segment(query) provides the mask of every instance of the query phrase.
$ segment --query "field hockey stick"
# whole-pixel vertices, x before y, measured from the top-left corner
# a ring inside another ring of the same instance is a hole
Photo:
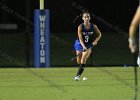
[[[79,54],[77,55],[72,58],[71,57],[71,61],[74,61],[77,57],[81,55],[82,54]]]
[[[81,55],[82,54],[79,54],[77,55],[72,58],[71,57],[71,61],[74,61],[77,57]],[[91,45],[91,46],[86,49],[88,49],[93,47],[93,45]],[[83,49],[83,53],[84,52],[87,50]]]
[[[134,86],[135,84],[134,89],[135,89],[134,92],[135,90],[134,95],[134,100],[137,100],[138,90],[138,77],[137,64],[137,53],[134,53],[133,55],[134,59],[133,57],[134,61],[134,76],[135,80],[134,78],[135,81]]]

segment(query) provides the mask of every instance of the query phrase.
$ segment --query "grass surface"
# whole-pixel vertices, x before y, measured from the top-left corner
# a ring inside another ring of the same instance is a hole
[[[42,68],[38,69],[32,68],[15,68],[11,69],[7,68],[6,69],[2,68],[0,70],[0,100],[133,100],[134,94],[134,75],[133,68],[131,67],[127,68],[119,67],[102,67],[100,68],[86,68],[82,76],[80,81],[74,81],[74,77],[77,71],[77,68]],[[82,77],[86,76],[89,80],[83,82]],[[140,82],[140,78],[138,77],[139,79],[139,84]],[[138,91],[138,94],[140,94],[140,91]],[[140,72],[139,74],[138,76],[140,76]],[[138,100],[140,99],[138,96]]]

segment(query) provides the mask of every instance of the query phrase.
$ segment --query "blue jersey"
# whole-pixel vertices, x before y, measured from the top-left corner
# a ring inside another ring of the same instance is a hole
[[[90,47],[93,41],[93,35],[94,37],[93,33],[94,27],[92,23],[90,23],[90,25],[89,29],[85,29],[87,28],[85,26],[83,22],[82,24],[82,35],[83,41],[86,47]],[[76,39],[74,46],[75,50],[77,50],[82,51],[83,49],[83,48],[79,40],[80,39]]]
[[[86,47],[87,44],[87,46],[92,44],[93,40],[94,32],[93,33],[94,27],[92,23],[90,23],[90,25],[89,29],[85,29],[87,28],[85,26],[83,22],[82,25],[82,35],[83,41]]]

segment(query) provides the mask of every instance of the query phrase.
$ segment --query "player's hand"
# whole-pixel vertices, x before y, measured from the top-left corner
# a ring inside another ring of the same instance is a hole
[[[131,53],[135,53],[137,49],[137,47],[136,43],[129,43],[129,46]]]
[[[97,45],[97,41],[95,41],[91,44],[94,46]]]
[[[84,53],[87,49],[84,45],[83,50]]]
[[[134,39],[129,39],[129,46],[131,53],[135,53],[137,49],[137,45]]]

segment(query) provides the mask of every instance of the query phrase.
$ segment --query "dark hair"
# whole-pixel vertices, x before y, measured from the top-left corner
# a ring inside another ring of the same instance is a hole
[[[89,11],[87,10],[82,12],[82,16],[85,14],[89,14],[90,15]]]

